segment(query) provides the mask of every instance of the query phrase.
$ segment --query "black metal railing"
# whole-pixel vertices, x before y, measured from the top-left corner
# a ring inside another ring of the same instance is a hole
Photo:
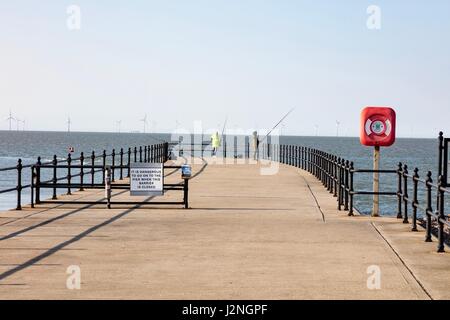
[[[250,138],[245,136],[244,143],[238,144],[238,140],[235,136],[230,146],[229,139],[225,139],[218,150],[224,158],[262,159],[275,161],[303,169],[314,175],[337,200],[337,209],[347,211],[349,216],[354,215],[354,197],[361,195],[379,195],[397,197],[397,218],[402,219],[404,223],[409,223],[410,215],[412,219],[412,231],[416,231],[419,220],[419,212],[422,212],[425,218],[422,222],[426,229],[425,241],[432,241],[432,234],[435,229],[438,239],[438,252],[444,252],[445,236],[444,227],[450,228],[449,217],[445,213],[446,194],[450,192],[448,184],[448,150],[449,138],[444,138],[442,132],[439,135],[439,162],[437,183],[433,182],[432,173],[428,172],[424,180],[420,175],[418,167],[410,173],[407,165],[400,163],[397,168],[388,170],[358,169],[354,167],[354,162],[339,156],[313,148],[295,145],[261,143],[256,149],[250,142]],[[82,152],[79,158],[68,158],[59,160],[55,155],[52,161],[42,163],[39,157],[36,164],[23,165],[20,159],[15,167],[1,168],[0,171],[17,171],[17,186],[0,191],[0,193],[17,192],[17,209],[20,210],[22,205],[22,190],[29,188],[34,189],[36,193],[31,192],[31,204],[40,202],[40,188],[49,188],[53,190],[52,198],[57,199],[57,189],[66,188],[69,195],[74,187],[82,190],[87,187],[96,188],[103,187],[105,180],[105,169],[108,164],[111,168],[111,177],[113,182],[117,176],[121,179],[130,175],[130,162],[163,162],[176,153],[182,156],[186,151],[191,157],[198,156],[202,157],[213,151],[209,142],[203,141],[195,143],[193,139],[188,142],[178,141],[170,144],[166,143],[122,149],[118,153],[114,150],[109,154],[104,150],[100,157],[93,152],[87,158]],[[384,190],[377,192],[369,190],[355,190],[355,178],[362,174],[372,174],[375,173],[397,175],[397,190]],[[31,183],[23,184],[23,169],[32,169]],[[44,168],[53,170],[52,178],[41,182],[41,172]],[[102,179],[100,184],[95,183],[96,173],[102,172]],[[65,176],[57,176],[61,169],[67,170]],[[78,183],[72,181],[78,177]],[[65,180],[65,184],[58,183]]]
[[[59,159],[55,154],[51,161],[42,162],[41,157],[38,157],[37,162],[32,164],[23,165],[22,160],[18,159],[16,166],[4,168],[0,168],[0,172],[16,172],[17,182],[16,186],[0,190],[0,194],[15,192],[17,201],[16,210],[21,210],[23,202],[23,191],[30,188],[31,205],[37,204],[42,202],[40,198],[42,188],[50,188],[52,191],[52,199],[57,199],[57,190],[65,188],[70,196],[72,189],[77,188],[82,191],[86,188],[98,188],[99,184],[94,181],[99,178],[97,174],[101,174],[101,184],[104,188],[105,178],[105,169],[108,165],[112,171],[112,180],[115,181],[116,177],[122,179],[130,176],[130,166],[132,162],[166,162],[169,154],[169,143],[162,143],[152,145],[129,148],[125,151],[122,147],[117,154],[114,148],[111,153],[107,153],[105,149],[99,156],[93,151],[87,158],[82,151],[79,157],[75,158],[69,153],[67,158]],[[40,171],[51,168],[51,179],[42,180],[43,176]],[[31,171],[30,182],[24,184],[24,169],[28,169]],[[78,178],[78,183],[72,181]],[[62,185],[60,181],[67,181]]]
[[[402,219],[405,224],[409,223],[410,209],[412,214],[412,231],[417,231],[418,214],[421,210],[425,217],[423,223],[426,229],[425,242],[432,241],[433,223],[436,227],[438,240],[437,251],[444,252],[446,238],[445,227],[450,228],[449,216],[445,212],[446,196],[450,191],[448,180],[448,146],[450,139],[444,138],[441,132],[439,138],[440,165],[438,169],[439,173],[437,183],[433,183],[432,172],[428,172],[425,179],[420,179],[418,167],[414,169],[412,175],[408,170],[408,166],[400,163],[396,169],[388,170],[355,169],[353,162],[329,153],[312,148],[293,145],[275,145],[265,144],[260,147],[261,158],[275,160],[281,163],[297,167],[309,172],[322,182],[325,188],[337,198],[337,209],[348,211],[349,216],[354,215],[354,196],[361,195],[374,195],[395,196],[397,200],[397,218]],[[371,173],[396,174],[398,183],[396,191],[381,191],[377,192],[364,190],[354,190],[355,174]],[[423,194],[425,199],[420,199],[419,194]],[[434,193],[438,196],[433,197]],[[433,198],[435,201],[433,206]]]
[[[236,144],[236,136],[230,148],[225,139],[219,149],[223,158],[229,158],[262,159],[275,161],[300,168],[309,172],[322,182],[324,186],[337,200],[337,209],[348,211],[349,216],[354,215],[354,197],[362,195],[374,195],[395,197],[397,202],[397,218],[402,220],[404,224],[410,223],[410,214],[412,219],[411,231],[417,231],[420,210],[425,217],[423,224],[426,229],[425,241],[432,241],[432,232],[434,223],[438,242],[438,252],[443,252],[446,236],[444,231],[445,227],[450,228],[449,216],[445,214],[445,195],[450,192],[448,181],[448,155],[450,138],[444,138],[441,131],[439,137],[439,155],[438,182],[433,184],[432,173],[428,172],[425,179],[420,179],[418,167],[414,169],[412,174],[409,173],[407,165],[400,163],[397,168],[389,169],[358,169],[354,167],[354,162],[330,153],[304,146],[263,143],[256,148],[250,143],[250,138],[246,137],[243,144]],[[355,181],[360,174],[375,174],[373,173],[395,175],[397,182],[396,190],[383,190],[376,192],[372,190],[355,190]],[[179,142],[178,147],[179,155],[189,151],[192,157],[196,153],[202,157],[208,152],[212,152],[211,144],[207,141],[197,144],[192,141],[184,144]]]

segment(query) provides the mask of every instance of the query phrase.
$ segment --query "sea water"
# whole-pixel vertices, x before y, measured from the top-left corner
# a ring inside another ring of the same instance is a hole
[[[114,133],[58,132],[40,132],[0,131],[0,168],[15,166],[19,157],[26,164],[36,163],[38,155],[42,157],[42,162],[51,161],[55,153],[60,160],[67,157],[69,147],[74,147],[73,157],[78,157],[81,151],[85,152],[86,163],[90,163],[91,153],[94,149],[98,157],[105,149],[109,154],[114,147],[117,155],[122,147],[126,153],[130,147],[149,145],[159,143],[164,140],[170,140],[170,134]],[[436,181],[438,161],[438,139],[422,139],[398,138],[394,146],[381,149],[381,169],[396,169],[399,162],[407,164],[411,174],[415,167],[420,168],[419,175],[424,178],[428,170],[433,171],[433,177]],[[318,137],[280,136],[280,143],[310,147],[331,153],[353,162],[356,169],[372,169],[373,148],[362,146],[357,137]],[[355,191],[372,191],[372,174],[355,173]],[[380,200],[381,212],[386,215],[396,215],[397,198],[393,196],[382,196]],[[380,174],[380,190],[397,192],[397,174]],[[362,214],[370,214],[372,203],[372,196],[356,195],[354,200],[355,206]],[[15,187],[17,180],[16,171],[0,172],[0,190]],[[16,193],[0,194],[0,210],[15,208],[16,203]],[[30,169],[26,168],[23,173],[23,184],[30,184]],[[51,197],[51,189],[44,189],[41,194],[42,199]],[[23,193],[23,203],[29,203],[29,190],[25,189]],[[42,174],[45,179],[51,179],[51,170],[43,170]],[[425,196],[422,189],[419,193],[422,202]],[[116,156],[116,163],[120,157]],[[85,179],[88,181],[89,173]]]

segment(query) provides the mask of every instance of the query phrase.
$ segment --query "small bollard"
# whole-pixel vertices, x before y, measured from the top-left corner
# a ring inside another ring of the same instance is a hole
[[[105,169],[105,197],[107,200],[107,208],[110,209],[111,207],[111,167],[109,166],[108,165]]]

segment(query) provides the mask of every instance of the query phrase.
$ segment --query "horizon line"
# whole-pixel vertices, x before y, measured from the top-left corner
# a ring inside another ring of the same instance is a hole
[[[75,133],[90,133],[113,134],[133,134],[154,135],[152,134],[161,135],[170,135],[174,132],[142,132],[136,131],[138,132],[128,131],[119,132],[111,131],[69,131],[71,132],[56,130],[10,130],[0,129],[0,132],[9,132],[13,133],[25,132],[32,133],[32,132],[64,133],[68,134]],[[296,137],[319,138],[359,138],[359,136],[349,135],[342,136],[326,135],[300,135],[284,134],[279,136],[288,137]],[[437,133],[436,137],[421,137],[401,136],[397,136],[396,139],[435,139],[439,138]]]

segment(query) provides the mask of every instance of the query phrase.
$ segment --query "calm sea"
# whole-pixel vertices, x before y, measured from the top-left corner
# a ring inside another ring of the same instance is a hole
[[[16,166],[18,157],[22,159],[24,164],[36,162],[37,157],[41,156],[43,161],[50,161],[55,153],[59,158],[66,158],[69,145],[75,147],[75,157],[82,151],[89,156],[94,149],[99,155],[103,149],[109,150],[116,149],[152,144],[171,137],[167,134],[115,133],[43,132],[32,132],[0,131],[0,167]],[[399,138],[393,147],[382,149],[381,154],[381,169],[396,169],[399,161],[408,164],[411,171],[417,166],[420,170],[420,174],[424,176],[428,170],[437,173],[437,139],[403,139]],[[342,137],[312,137],[284,136],[280,138],[280,143],[302,145],[333,153],[354,162],[357,169],[370,169],[372,165],[372,149],[360,145],[358,138]],[[396,214],[396,198],[387,196],[381,198],[381,210],[383,214],[392,215]],[[355,174],[355,190],[370,190],[372,181],[370,174]],[[0,172],[0,190],[16,186],[16,173],[12,172]],[[396,191],[397,180],[394,174],[383,174],[381,178],[381,189],[388,191]],[[368,196],[355,196],[355,207],[363,213],[370,213],[372,199]],[[0,209],[7,209],[15,207],[16,197],[15,193],[0,194]],[[24,174],[24,183],[29,183],[29,169],[25,169]],[[25,204],[29,202],[29,193],[24,191],[23,199]],[[50,196],[49,192],[43,192],[43,198]]]

